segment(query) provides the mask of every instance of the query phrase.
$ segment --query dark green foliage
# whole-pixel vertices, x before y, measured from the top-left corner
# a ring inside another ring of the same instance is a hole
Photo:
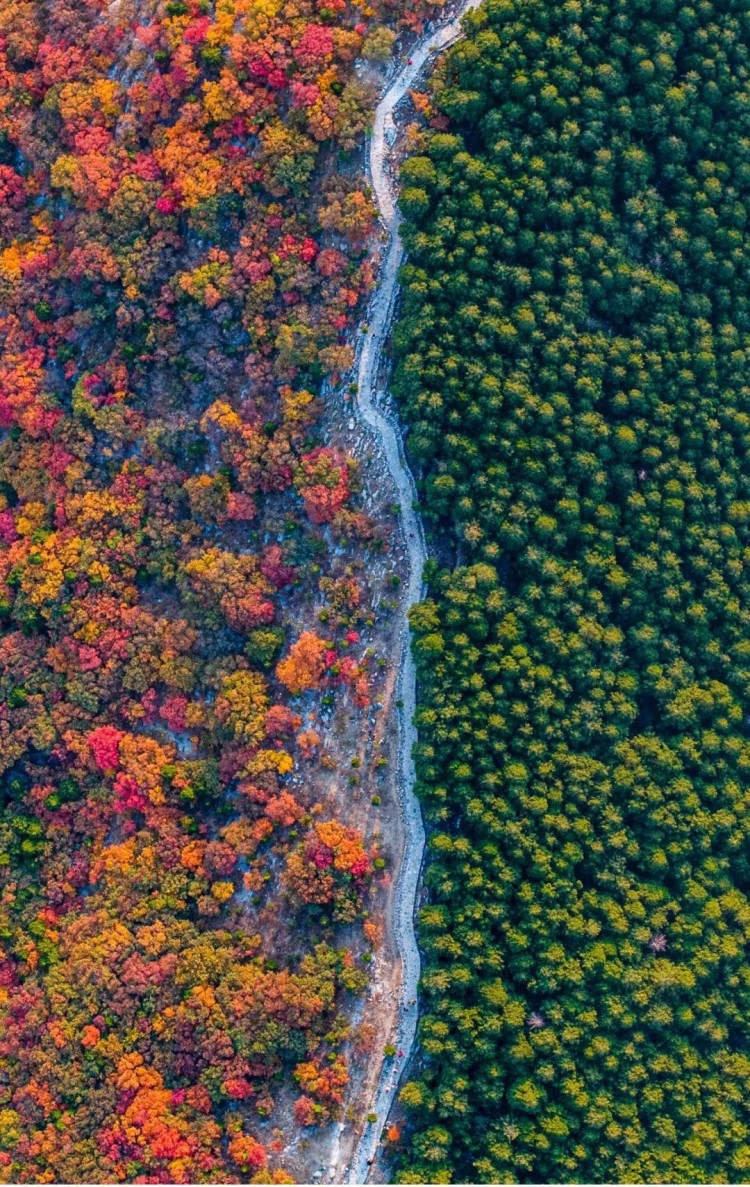
[[[436,81],[436,99],[455,122],[406,167],[404,309],[397,335],[397,392],[412,430],[409,444],[424,468],[424,500],[433,524],[456,534],[471,563],[439,578],[413,619],[421,693],[418,782],[432,836],[420,936],[425,953],[422,1078],[403,1091],[416,1127],[400,1176],[408,1181],[683,1182],[747,1181],[750,1174],[749,782],[750,606],[750,242],[749,11],[745,3],[488,2]]]
[[[245,654],[252,663],[263,668],[270,668],[278,657],[284,642],[284,630],[277,627],[257,628],[250,632],[245,648]]]

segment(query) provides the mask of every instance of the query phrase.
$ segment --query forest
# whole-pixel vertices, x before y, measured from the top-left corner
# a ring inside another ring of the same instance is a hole
[[[376,522],[363,511],[358,463],[321,431],[322,398],[352,364],[351,332],[372,282],[374,207],[362,180],[360,151],[378,75],[398,32],[420,30],[428,4],[352,0],[10,0],[0,6],[0,1105],[0,1182],[290,1182],[283,1154],[297,1132],[341,1115],[354,1041],[346,1011],[365,986],[380,927],[369,915],[371,889],[388,875],[379,846],[334,810],[335,764],[322,740],[335,706],[364,721],[380,671],[368,642],[377,615],[365,568],[385,552],[395,520]],[[276,1109],[282,1095],[293,1101],[293,1121]],[[361,795],[350,770],[346,794]]]
[[[428,598],[411,613],[420,693],[417,783],[431,836],[419,939],[424,956],[419,1058],[400,1096],[408,1118],[397,1176],[400,1182],[746,1182],[750,1173],[750,862],[750,104],[750,11],[744,0],[487,0],[437,73],[431,90],[432,126],[402,170],[404,227],[403,305],[395,337],[396,387],[432,538],[451,545],[455,563],[431,563]]]

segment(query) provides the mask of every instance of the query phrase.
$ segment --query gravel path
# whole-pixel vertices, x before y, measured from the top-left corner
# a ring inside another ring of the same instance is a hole
[[[367,331],[360,334],[357,354],[358,414],[375,432],[398,492],[401,526],[408,552],[409,578],[402,607],[401,656],[398,696],[403,705],[399,712],[399,794],[404,826],[405,846],[393,902],[393,931],[402,966],[397,1029],[393,1042],[403,1056],[383,1061],[370,1111],[377,1115],[377,1122],[367,1123],[356,1146],[344,1181],[353,1184],[365,1184],[403,1069],[411,1053],[417,1032],[417,989],[420,973],[420,960],[414,928],[415,903],[425,844],[425,835],[419,803],[414,794],[415,696],[415,670],[408,637],[408,610],[423,597],[423,571],[426,553],[422,523],[414,507],[417,492],[406,460],[398,425],[378,407],[376,386],[380,357],[389,333],[397,289],[398,271],[405,255],[400,236],[396,187],[387,170],[396,132],[394,112],[408,91],[414,88],[428,63],[434,56],[461,38],[461,17],[482,0],[463,0],[452,19],[422,37],[413,48],[408,63],[395,77],[377,106],[369,148],[369,173],[379,212],[390,240],[368,313]]]

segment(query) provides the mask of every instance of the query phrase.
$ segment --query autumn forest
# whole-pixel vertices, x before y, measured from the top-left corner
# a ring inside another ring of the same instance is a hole
[[[350,804],[363,798],[356,753],[344,773],[328,742],[337,712],[367,727],[389,673],[374,641],[399,579],[387,571],[395,518],[365,512],[361,464],[324,428],[325,399],[352,365],[351,333],[373,282],[374,207],[364,184],[360,152],[376,87],[396,36],[420,31],[426,7],[336,0],[8,0],[0,12],[0,1178],[4,1182],[290,1182],[284,1148],[341,1112],[351,1061],[373,1044],[364,1027],[353,1035],[345,1013],[364,988],[382,929],[369,908],[389,872],[375,826],[354,827]],[[369,756],[373,784],[388,759]]]

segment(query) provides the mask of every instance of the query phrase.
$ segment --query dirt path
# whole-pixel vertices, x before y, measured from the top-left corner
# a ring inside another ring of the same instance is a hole
[[[396,187],[387,169],[396,134],[394,112],[408,91],[414,88],[430,60],[462,37],[461,18],[482,0],[462,0],[454,17],[419,40],[412,50],[408,63],[395,77],[377,106],[369,148],[370,180],[389,242],[368,313],[367,330],[359,333],[357,361],[357,413],[375,433],[398,492],[401,528],[408,552],[409,578],[401,611],[399,695],[399,794],[406,842],[393,901],[393,931],[402,967],[396,1034],[392,1042],[403,1055],[395,1060],[382,1059],[375,1094],[367,1111],[377,1115],[377,1121],[366,1124],[356,1144],[350,1166],[340,1167],[337,1142],[331,1164],[331,1181],[365,1184],[403,1069],[411,1053],[417,1030],[417,989],[420,972],[420,960],[414,928],[415,902],[425,843],[425,836],[419,804],[414,794],[415,696],[415,671],[408,638],[408,610],[423,597],[423,571],[426,555],[422,523],[414,508],[416,492],[413,478],[406,461],[398,425],[377,407],[377,376],[382,351],[390,330],[397,287],[397,275],[405,253],[399,233],[400,217],[396,202]]]

